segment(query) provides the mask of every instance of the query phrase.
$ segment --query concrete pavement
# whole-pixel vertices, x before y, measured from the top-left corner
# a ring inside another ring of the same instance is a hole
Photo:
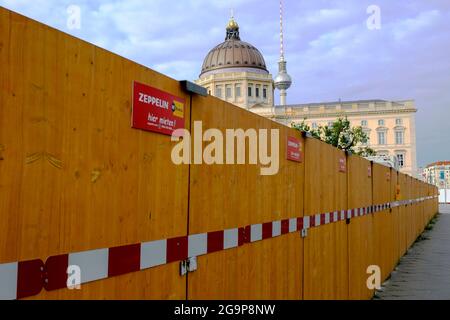
[[[382,289],[377,292],[374,299],[394,300],[401,299],[410,300],[417,299],[421,300],[434,299],[450,299],[450,205],[442,205],[436,222],[431,230],[425,232],[422,236],[422,240],[418,241],[414,245],[400,261],[400,263],[392,274],[390,279],[384,283]]]

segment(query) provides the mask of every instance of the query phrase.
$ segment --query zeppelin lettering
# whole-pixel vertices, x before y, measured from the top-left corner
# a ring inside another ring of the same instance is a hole
[[[172,95],[168,93],[141,83],[133,82],[133,89],[132,123],[133,128],[170,135],[177,129],[185,129],[184,109],[185,103],[184,99]]]

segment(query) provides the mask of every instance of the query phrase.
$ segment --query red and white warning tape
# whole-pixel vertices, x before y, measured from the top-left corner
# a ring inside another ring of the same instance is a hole
[[[438,196],[432,196],[411,200],[399,201],[359,208],[324,213],[308,216],[252,225],[244,227],[147,242],[123,246],[72,253],[49,257],[44,264],[42,260],[34,260],[0,264],[0,299],[18,299],[39,294],[43,287],[48,291],[67,288],[68,266],[78,266],[81,271],[81,284],[142,270],[211,253],[241,246],[250,243],[280,236],[286,234],[340,221],[383,211],[395,207],[417,203],[436,198]]]

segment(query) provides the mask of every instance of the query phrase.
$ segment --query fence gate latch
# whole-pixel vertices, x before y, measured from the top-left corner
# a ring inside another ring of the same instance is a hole
[[[197,264],[197,257],[191,257],[186,260],[180,262],[180,275],[183,276],[185,275],[189,272],[193,272],[197,270],[198,265]]]
[[[187,268],[188,272],[193,272],[197,270],[197,257],[190,257],[192,258],[188,258],[187,263]]]
[[[306,238],[308,233],[306,228],[303,228],[301,231],[301,236],[302,238]]]

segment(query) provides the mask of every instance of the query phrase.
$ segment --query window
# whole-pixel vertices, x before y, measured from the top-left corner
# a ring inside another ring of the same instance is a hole
[[[365,133],[368,139],[367,141],[362,143],[362,145],[368,146],[369,145],[370,137],[370,131],[371,133],[370,129],[363,129],[363,133]]]
[[[263,90],[263,98],[266,99],[267,99],[267,87],[264,87]]]
[[[227,85],[226,88],[226,98],[232,98],[232,89],[230,85]]]
[[[361,123],[362,128],[363,127],[367,127],[368,125],[368,121],[366,120],[362,120]]]
[[[248,88],[248,97],[252,97],[252,88],[250,85]]]
[[[378,120],[378,126],[385,126],[385,121],[383,119],[379,119],[381,120]]]
[[[399,126],[403,124],[403,119],[398,118],[397,120],[396,118],[396,125]]]
[[[370,105],[369,103],[358,103],[357,108],[360,109],[369,109]]]
[[[401,145],[404,144],[404,132],[402,131],[396,131],[395,134],[395,140],[397,145]]]
[[[255,95],[258,99],[260,96],[260,88],[257,86],[255,89]]]
[[[384,132],[378,132],[378,144],[381,145],[385,145],[386,143],[386,133]]]
[[[236,97],[241,97],[241,87],[239,84],[237,87],[236,85],[235,92]]]
[[[220,86],[216,86],[215,92],[215,96],[221,98],[222,96],[222,87]]]
[[[342,110],[352,110],[353,108],[352,104],[343,104],[341,107]]]
[[[396,154],[398,162],[400,168],[403,168],[405,164],[405,154],[403,153],[400,153]]]

